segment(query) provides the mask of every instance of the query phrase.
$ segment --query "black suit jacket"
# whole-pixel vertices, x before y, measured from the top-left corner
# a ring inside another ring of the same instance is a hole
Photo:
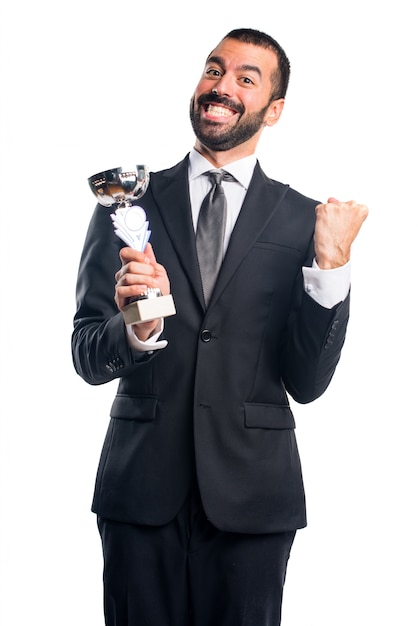
[[[283,184],[267,178],[257,165],[226,254],[210,304],[205,310],[195,244],[188,189],[188,157],[172,169],[152,174],[148,190],[140,202],[147,213],[152,231],[152,243],[157,259],[168,271],[177,314],[165,319],[166,348],[152,353],[134,353],[128,345],[123,320],[114,303],[114,275],[120,265],[119,251],[123,244],[115,235],[108,210],[98,205],[92,218],[81,259],[77,288],[77,304],[72,341],[75,369],[88,383],[96,385],[120,378],[100,461],[92,509],[103,517],[129,522],[158,525],[171,521],[185,500],[195,473],[207,516],[216,527],[228,531],[265,533],[300,528],[306,524],[304,488],[294,429],[295,425],[287,394],[302,404],[315,400],[327,388],[339,359],[348,319],[348,298],[330,311],[318,305],[304,292],[301,268],[312,263],[316,203]]]

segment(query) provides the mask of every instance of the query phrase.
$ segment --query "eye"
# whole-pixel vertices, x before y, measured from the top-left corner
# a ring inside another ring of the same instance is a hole
[[[249,85],[253,85],[254,83],[254,81],[250,78],[247,76],[245,76],[241,78],[241,80],[244,84]]]
[[[209,75],[217,77],[220,77],[221,75],[221,71],[217,69],[213,68],[209,68],[206,70],[206,74]]]

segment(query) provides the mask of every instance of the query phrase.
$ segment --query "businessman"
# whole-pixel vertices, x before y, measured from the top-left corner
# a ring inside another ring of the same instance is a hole
[[[341,355],[349,315],[350,249],[368,212],[364,205],[330,198],[323,204],[265,176],[254,153],[263,130],[277,124],[283,109],[290,71],[289,61],[282,47],[268,35],[252,29],[238,29],[227,34],[209,55],[190,103],[190,118],[197,141],[188,155],[173,168],[151,174],[149,188],[141,200],[152,228],[152,241],[142,253],[126,247],[115,235],[108,211],[97,205],[90,224],[80,262],[72,346],[75,369],[92,386],[120,379],[97,473],[92,509],[97,515],[104,556],[104,609],[106,626],[279,626],[281,619],[282,594],[288,559],[296,531],[306,525],[304,488],[289,396],[299,403],[310,403],[326,391]],[[123,306],[152,286],[174,297],[177,315],[127,326],[122,315]],[[210,230],[215,225],[221,229],[214,235]]]

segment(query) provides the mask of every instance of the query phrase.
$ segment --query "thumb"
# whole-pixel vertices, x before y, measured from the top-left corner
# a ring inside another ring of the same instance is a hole
[[[330,203],[338,203],[341,202],[337,199],[333,197],[329,197],[327,202]]]
[[[148,258],[151,264],[156,264],[156,258],[151,244],[148,242],[146,246],[144,251],[144,255]]]

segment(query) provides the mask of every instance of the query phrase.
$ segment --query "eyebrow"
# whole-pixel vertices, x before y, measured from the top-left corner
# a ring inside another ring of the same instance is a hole
[[[262,76],[261,71],[259,67],[257,66],[247,64],[243,64],[236,69],[239,71],[247,71],[254,72],[260,76],[260,79]],[[207,60],[206,64],[213,63],[215,63],[224,68],[226,66],[225,65],[222,58],[217,56],[212,56],[207,59]]]

